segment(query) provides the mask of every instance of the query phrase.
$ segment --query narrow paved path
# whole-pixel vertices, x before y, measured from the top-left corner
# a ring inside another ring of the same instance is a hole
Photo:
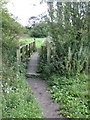
[[[44,118],[61,118],[58,114],[59,105],[51,100],[51,96],[49,92],[47,90],[47,83],[46,81],[39,78],[34,78],[30,77],[32,78],[28,78],[28,82],[30,85],[30,89],[31,87],[32,92],[40,106],[41,110],[43,114]],[[32,56],[30,61],[28,65],[27,73],[32,74],[36,74],[37,67],[39,55],[36,51]]]
[[[32,74],[36,74],[38,61],[39,57],[39,54],[40,53],[36,52],[32,54],[34,55],[31,56],[31,59],[29,63],[28,62],[28,67],[27,71],[28,75],[29,73]]]

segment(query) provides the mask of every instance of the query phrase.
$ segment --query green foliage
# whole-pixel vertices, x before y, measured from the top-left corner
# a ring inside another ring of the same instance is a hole
[[[36,46],[36,48],[41,48],[41,45],[44,38],[35,38]]]
[[[29,43],[33,40],[35,39],[29,38],[20,38],[19,41],[20,45],[23,45]]]
[[[46,59],[45,61],[43,60],[41,60],[41,57],[39,63],[38,68],[38,72],[42,75],[40,76],[44,79],[48,79],[52,74],[56,72],[56,71],[55,67],[53,63],[48,63],[50,64],[45,63]]]
[[[29,91],[29,87],[27,84],[25,76],[25,69],[24,69],[26,65],[23,66],[23,63],[19,64],[17,64],[17,56],[16,52],[17,50],[17,46],[19,43],[18,37],[22,35],[23,33],[23,29],[19,23],[14,19],[13,20],[13,16],[9,14],[7,10],[3,7],[4,3],[3,0],[1,0],[0,2],[2,1],[2,5],[0,9],[0,12],[2,7],[2,63],[3,61],[2,70],[3,75],[2,80],[2,91],[3,95],[2,96],[2,117],[5,118],[30,118],[36,117],[41,118],[41,116],[42,116],[39,108],[35,100],[35,97],[34,99],[30,90]]]
[[[49,88],[50,91],[52,95],[52,98],[57,101],[60,105],[60,114],[63,114],[61,115],[66,116],[70,118],[88,118],[90,117],[89,114],[90,110],[89,112],[88,104],[90,101],[90,96],[88,92],[88,76],[82,74],[82,75],[79,76],[66,78],[67,77],[61,77],[58,75],[54,75],[50,78],[48,82],[50,87]]]
[[[21,27],[21,26],[18,22],[17,23],[15,19],[13,19],[13,16],[8,13],[7,9],[3,9],[2,7],[2,26],[3,30],[2,31],[7,35],[12,36],[13,34],[13,38],[14,37],[21,34],[23,31],[22,32],[23,27]]]
[[[20,45],[26,44],[34,40],[35,39],[36,44],[36,48],[40,48],[43,40],[45,38],[21,38],[20,40],[19,38]]]
[[[41,23],[37,23],[34,27],[30,28],[28,32],[30,35],[30,37],[43,38],[47,36],[47,24],[44,22],[39,22]]]
[[[88,25],[90,20],[89,15],[89,3],[81,2],[64,2],[66,3],[58,2],[54,3],[56,4],[51,3],[47,3],[51,5],[49,5],[49,13],[48,22],[47,20],[48,26],[49,34],[52,38],[53,41],[55,45],[55,54],[53,55],[53,59],[51,58],[49,65],[46,60],[47,59],[46,50],[44,54],[44,56],[41,52],[41,56],[45,57],[41,57],[40,66],[40,71],[44,77],[44,78],[49,79],[49,89],[52,95],[52,99],[57,101],[60,105],[60,114],[61,114],[66,117],[71,118],[85,118],[85,119],[90,117],[89,112],[90,114],[90,96],[88,90],[88,88],[90,92],[90,88],[88,87],[88,83],[90,84],[90,82],[88,82],[88,68],[89,62],[88,63],[89,53],[89,41],[88,37],[89,33],[89,29]]]
[[[42,116],[38,105],[35,100],[35,99],[32,95],[28,85],[27,84],[27,83],[24,76],[22,75],[21,74],[19,78],[19,76],[16,78],[11,82],[10,78],[9,76],[8,81],[3,83],[3,88],[2,86],[3,92],[3,96],[2,101],[3,99],[2,103],[3,105],[2,112],[3,118],[36,118],[34,117],[39,118],[43,117]],[[17,75],[19,75],[18,73]],[[11,71],[10,72],[11,74]]]
[[[56,50],[56,54],[52,62],[54,62],[54,65],[57,71],[59,71],[60,74],[63,75],[67,76],[74,75],[82,73],[87,73],[88,71],[88,63],[89,49],[88,28],[88,24],[89,20],[88,11],[89,6],[88,3],[78,2],[76,3],[72,2],[64,3],[64,5],[61,1],[59,4],[59,1],[54,9],[54,7],[53,2],[51,6],[50,4],[49,12],[48,25],[49,33],[52,38],[52,39],[55,44]]]

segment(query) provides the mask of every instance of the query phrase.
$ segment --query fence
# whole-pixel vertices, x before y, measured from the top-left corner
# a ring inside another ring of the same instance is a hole
[[[23,62],[27,59],[30,58],[31,54],[35,51],[36,47],[35,46],[35,40],[33,40],[33,41],[27,44],[20,46],[17,47],[17,61],[18,63]]]
[[[46,38],[41,46],[41,53],[42,59],[43,59],[47,58],[46,59],[49,64],[50,62],[53,58],[55,54],[55,45],[51,39],[52,38]]]

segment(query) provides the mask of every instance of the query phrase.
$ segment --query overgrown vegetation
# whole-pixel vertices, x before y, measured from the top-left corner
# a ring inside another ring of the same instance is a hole
[[[44,78],[49,80],[48,81],[49,85],[49,89],[52,94],[52,98],[57,101],[60,105],[60,114],[61,114],[66,117],[77,118],[89,118],[90,108],[90,96],[87,91],[90,91],[90,87],[88,87],[88,82],[90,86],[90,83],[88,79],[88,69],[89,64],[88,60],[89,56],[89,36],[90,38],[89,31],[89,13],[89,2],[69,2],[65,3],[59,2],[54,2],[56,3],[49,2],[49,15],[48,19],[47,24],[42,23],[38,24],[32,28],[30,32],[30,36],[35,37],[46,37],[47,32],[47,28],[48,30],[50,35],[55,45],[55,54],[50,59],[50,63],[47,63],[47,49],[45,49],[43,56],[41,54],[41,58],[39,72],[41,72]],[[10,15],[6,9],[5,10],[4,4],[1,0],[2,6],[2,32],[3,30],[2,39],[2,51],[3,69],[2,67],[3,72],[2,87],[3,96],[2,103],[3,105],[2,109],[3,115],[4,118],[8,118],[12,117],[16,118],[22,117],[26,118],[35,117],[39,118],[42,116],[40,112],[39,108],[33,97],[29,91],[27,84],[25,80],[25,75],[24,66],[20,64],[18,66],[16,59],[16,47],[19,43],[18,38],[16,38],[22,34],[23,34],[23,30],[25,32],[22,26],[13,19],[13,16]],[[37,42],[37,46],[39,46],[41,42]],[[28,40],[24,41],[27,42]],[[1,7],[0,10],[1,12]]]
[[[47,32],[48,34],[47,29],[47,23],[43,22],[38,22],[40,23],[36,23],[35,26],[31,27],[27,27],[28,29],[28,34],[31,36],[29,37],[42,38],[47,37]]]
[[[78,2],[73,3],[75,2],[61,3],[61,2],[56,4],[56,8],[54,8],[52,3],[51,3],[49,12],[50,18],[48,21],[49,31],[54,43],[55,43],[56,47],[56,54],[54,58],[55,63],[57,67],[58,72],[59,70],[61,75],[66,75],[66,76],[70,75],[74,75],[82,73],[82,72],[87,73],[88,71],[88,53],[89,49],[88,44],[89,44],[88,33],[89,33],[88,26],[89,18],[88,7],[88,3]]]
[[[6,78],[3,82],[2,80],[3,85],[2,88],[3,92],[3,96],[2,98],[3,102],[2,117],[5,118],[40,118],[42,117],[41,112],[39,108],[39,106],[36,102],[34,97],[32,96],[31,91],[29,88],[29,84],[28,86],[25,76],[25,71],[22,71],[22,73],[17,73],[17,77],[14,75],[16,74],[15,70],[9,70],[9,72],[6,72],[5,69],[3,70],[10,76],[6,76],[4,72],[4,77],[6,77]],[[24,68],[21,68],[21,64],[19,69],[24,70]],[[8,68],[7,69],[8,71]]]
[[[88,77],[88,68],[89,64],[88,60],[89,56],[89,25],[89,3],[85,2],[68,2],[64,3],[60,2],[56,2],[53,4],[52,2],[48,2],[49,6],[49,10],[48,25],[49,35],[51,36],[56,48],[55,49],[55,54],[50,59],[50,63],[47,63],[47,50],[44,51],[44,56],[41,55],[40,65],[39,68],[39,72],[41,72],[45,79],[49,79],[50,91],[53,95],[52,94],[52,98],[58,101],[61,107],[60,108],[60,113],[64,115],[65,116],[73,118],[86,118],[90,117],[89,115],[90,103],[90,98],[89,93],[90,89],[88,86],[89,82]]]
[[[35,40],[36,48],[40,48],[43,40],[45,39],[43,38],[22,38],[20,39],[19,40],[20,44],[23,45],[21,44],[26,44],[34,40]]]
[[[3,61],[2,70],[3,74],[2,81],[2,117],[5,118],[34,118],[41,118],[41,116],[42,116],[39,108],[35,100],[35,98],[33,98],[31,91],[30,91],[26,81],[25,74],[25,64],[17,64],[17,58],[16,54],[17,46],[19,43],[18,37],[22,35],[23,33],[23,28],[15,19],[14,20],[12,15],[10,15],[5,7],[5,3],[1,0],[0,2],[2,2],[2,7],[1,5],[0,12],[2,8],[2,63]]]
[[[88,118],[90,117],[89,114],[89,110],[88,101],[89,103],[88,99],[90,99],[90,96],[88,92],[88,76],[86,75],[75,76],[67,78],[65,77],[61,77],[58,75],[53,75],[49,80],[50,89],[49,89],[52,95],[52,98],[60,104],[60,114],[64,115],[62,116],[67,116],[69,118]]]

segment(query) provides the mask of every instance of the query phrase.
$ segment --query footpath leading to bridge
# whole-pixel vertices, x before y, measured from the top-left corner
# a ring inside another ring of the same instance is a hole
[[[29,63],[28,64],[27,72],[28,74],[28,82],[32,91],[32,92],[36,99],[39,104],[40,107],[43,114],[44,118],[62,118],[59,114],[58,116],[59,105],[51,100],[51,96],[49,92],[47,90],[47,83],[46,81],[42,79],[37,77],[36,79],[35,75],[37,75],[36,70],[37,72],[37,66],[39,58],[39,56],[38,52],[35,52],[31,57],[31,59]]]

